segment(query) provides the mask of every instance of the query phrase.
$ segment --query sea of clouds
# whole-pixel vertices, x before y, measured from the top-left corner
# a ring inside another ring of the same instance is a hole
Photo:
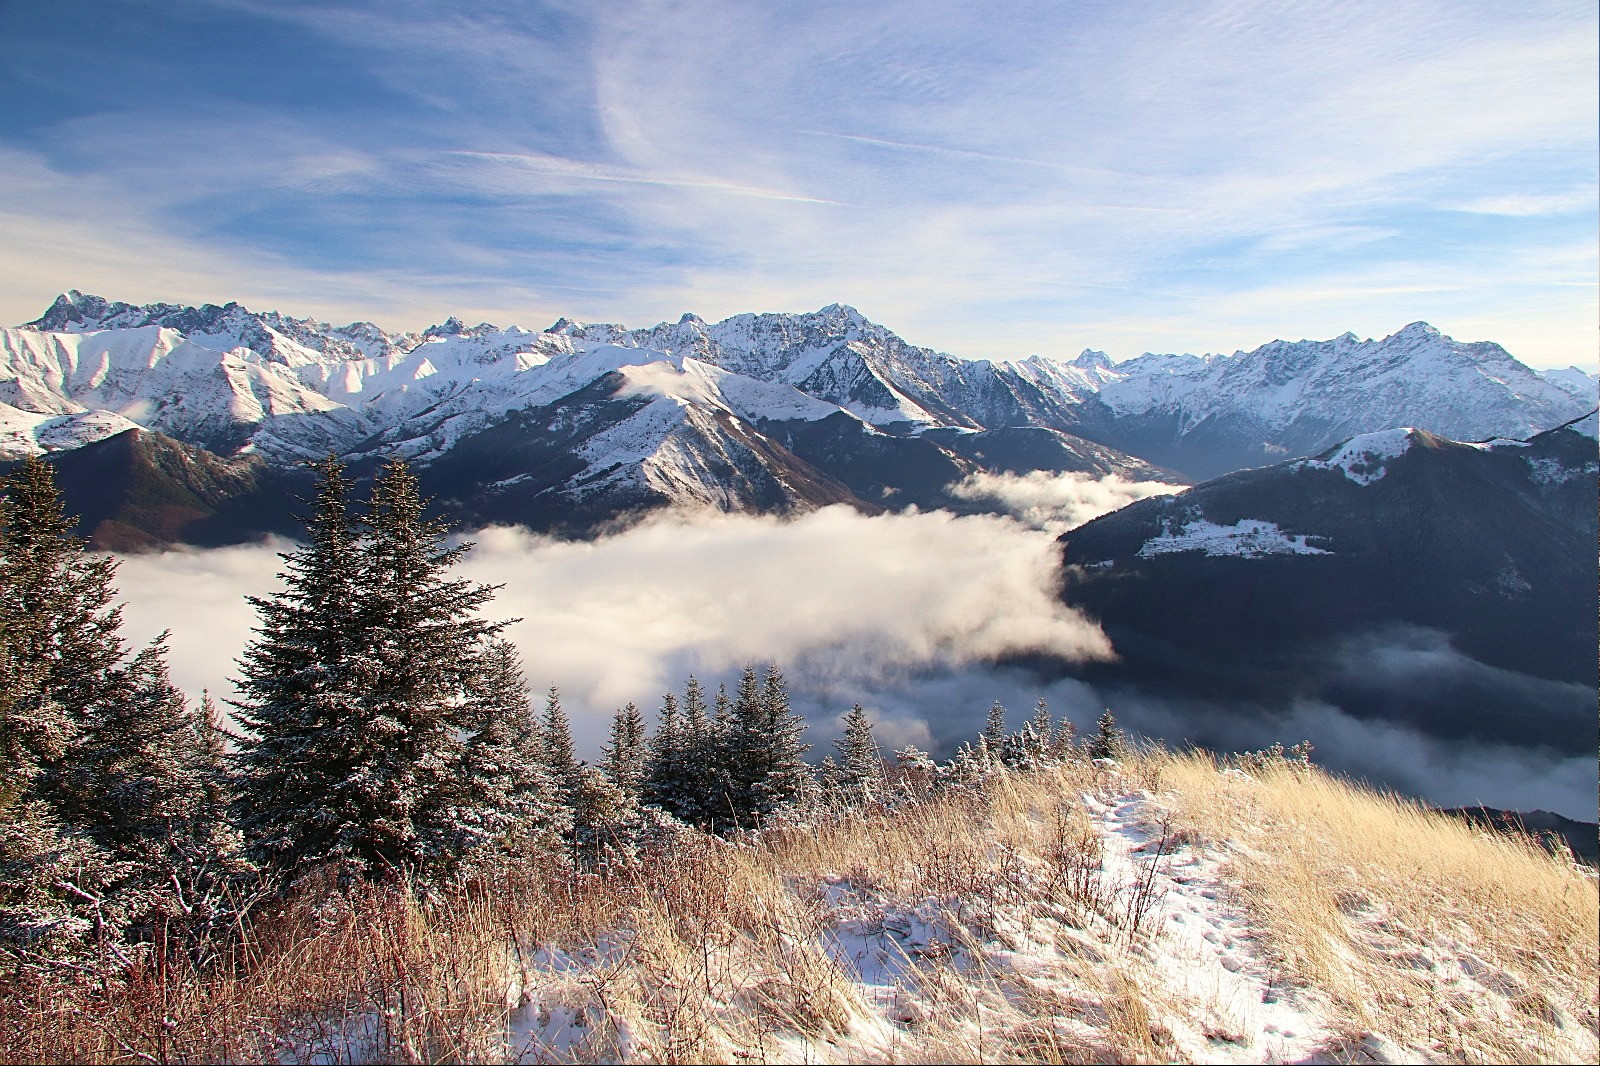
[[[1125,726],[1152,737],[1237,750],[1311,738],[1325,765],[1447,805],[1484,804],[1519,809],[1547,808],[1592,821],[1596,770],[1593,760],[1431,738],[1394,724],[1354,718],[1335,706],[1308,703],[1275,710],[1156,699],[1131,691],[1102,692],[1071,678],[1040,676],[1017,663],[1036,656],[1081,663],[1116,655],[1098,623],[1060,600],[1059,529],[1172,486],[1032,475],[971,481],[970,489],[1016,512],[1017,517],[914,512],[870,517],[840,506],[792,518],[672,513],[591,541],[561,541],[510,528],[479,530],[458,572],[499,588],[487,616],[518,619],[505,631],[521,652],[532,699],[558,686],[582,755],[596,756],[615,709],[632,700],[649,713],[692,672],[710,686],[734,682],[745,663],[780,665],[820,755],[838,734],[838,718],[856,702],[868,707],[885,750],[912,744],[943,755],[981,729],[990,703],[999,700],[1019,725],[1039,697],[1086,729],[1108,704]],[[225,700],[257,616],[246,596],[271,596],[291,543],[276,543],[123,557],[117,575],[129,639],[142,642],[167,629],[173,680],[193,697],[205,689]]]

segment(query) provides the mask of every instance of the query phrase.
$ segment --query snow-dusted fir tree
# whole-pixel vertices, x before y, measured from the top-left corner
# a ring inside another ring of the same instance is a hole
[[[118,610],[112,606],[114,564],[88,556],[55,488],[51,466],[32,456],[0,484],[0,945],[25,965],[50,965],[87,951],[91,941],[121,941],[125,911],[110,894],[117,880],[115,866],[90,836],[68,822],[61,811],[68,794],[62,776],[81,753],[85,724],[113,699],[118,666],[124,654]]]
[[[356,556],[362,577],[360,625],[366,645],[354,668],[366,732],[360,772],[340,784],[360,817],[343,830],[343,847],[369,869],[391,867],[413,870],[424,879],[453,862],[452,845],[461,828],[451,824],[451,798],[462,755],[457,712],[478,685],[482,646],[510,623],[485,621],[476,612],[492,598],[496,588],[449,575],[471,545],[446,546],[447,525],[426,518],[417,479],[401,459],[387,462],[373,485],[366,532]]]
[[[347,483],[336,458],[317,463],[319,483],[304,548],[285,554],[284,590],[274,597],[253,600],[262,619],[240,662],[241,717],[253,734],[243,740],[239,760],[240,816],[258,854],[286,872],[329,861],[364,877],[403,875],[427,881],[454,866],[463,836],[476,828],[455,823],[466,737],[476,735],[472,695],[483,688],[484,647],[507,623],[488,622],[477,615],[495,589],[450,576],[450,570],[471,545],[445,546],[445,525],[426,519],[416,478],[399,459],[385,465],[372,488],[368,514],[359,525],[350,515]]]
[[[40,769],[12,732],[0,758],[0,885],[0,951],[20,967],[48,971],[58,964],[88,957],[108,917],[115,923],[116,910],[110,915],[96,905],[113,876],[104,854],[87,837],[67,831],[51,803],[41,799],[37,787]],[[0,715],[10,722],[13,694],[0,688]],[[114,941],[121,938],[119,923],[109,931]]]
[[[735,696],[730,702],[719,688],[717,721],[727,723],[716,729],[725,792],[714,800],[708,813],[717,827],[756,828],[778,811],[802,797],[811,786],[810,772],[802,757],[809,746],[802,743],[805,721],[790,710],[783,675],[774,665],[763,679],[754,666],[746,664]]]
[[[1088,753],[1092,759],[1117,759],[1122,757],[1126,748],[1126,737],[1117,725],[1113,713],[1107,707],[1097,721],[1096,734],[1089,740]]]
[[[851,798],[858,800],[870,800],[880,793],[884,784],[883,762],[880,750],[873,736],[871,723],[864,708],[856,703],[843,719],[844,732],[842,738],[833,742],[839,754],[835,776],[838,788]]]
[[[997,758],[1006,737],[1005,724],[1005,709],[999,701],[995,700],[989,709],[982,737],[988,751]]]
[[[446,823],[455,837],[451,849],[463,871],[484,871],[507,859],[559,852],[561,840],[570,829],[571,813],[560,801],[545,763],[538,730],[529,705],[519,654],[509,642],[494,638],[481,649],[482,660],[467,697],[457,712],[456,721],[462,732],[463,749]]]
[[[669,690],[664,696],[656,728],[648,742],[646,752],[646,769],[642,799],[645,804],[658,808],[681,820],[692,823],[698,819],[700,812],[699,796],[696,787],[696,776],[690,764],[692,742],[685,716],[680,710],[677,696]],[[700,697],[700,719],[703,726],[704,716],[703,697]]]
[[[718,803],[726,794],[726,783],[722,771],[717,727],[708,708],[703,687],[695,675],[690,675],[684,686],[679,743],[679,778],[678,799],[667,809],[683,820],[695,825],[708,826]]]
[[[68,951],[71,939],[92,926],[96,941],[115,946],[130,921],[176,920],[180,926],[205,917],[212,867],[229,862],[233,849],[216,799],[224,789],[195,716],[167,678],[164,647],[159,640],[125,660],[109,561],[90,558],[66,517],[47,465],[32,459],[6,482],[0,515],[0,762],[4,763],[3,803],[9,828],[0,842],[0,936],[25,953]]]
[[[1027,741],[1028,754],[1034,763],[1040,763],[1051,758],[1055,723],[1045,698],[1041,697],[1036,701],[1035,712],[1029,724],[1030,732]]]
[[[266,865],[285,874],[302,873],[317,865],[354,859],[346,833],[368,817],[350,783],[373,762],[358,669],[366,655],[357,529],[349,504],[350,485],[341,463],[331,456],[311,466],[318,479],[302,546],[281,554],[283,590],[270,597],[249,597],[259,616],[254,638],[239,659],[237,718],[247,730],[236,754],[236,819],[253,854]]]
[[[611,784],[616,787],[626,807],[637,808],[642,800],[646,773],[646,729],[643,716],[636,704],[629,702],[614,715],[609,743],[603,747],[602,771]]]
[[[108,558],[88,555],[83,541],[72,534],[76,520],[66,515],[48,463],[31,456],[0,485],[5,501],[0,513],[0,626],[8,653],[0,661],[0,685],[11,697],[0,721],[0,757],[29,764],[38,773],[31,786],[44,796],[52,791],[61,765],[72,762],[71,751],[84,723],[116,695],[117,669],[126,652],[120,633],[120,610],[112,605],[115,564]]]
[[[736,816],[741,827],[759,827],[780,811],[803,798],[812,786],[810,771],[803,758],[809,746],[802,742],[805,720],[790,710],[784,677],[776,666],[770,666],[760,682],[753,667],[746,668],[734,706],[736,722],[731,744],[729,765]]]
[[[581,776],[568,718],[561,703],[559,689],[553,685],[547,693],[540,731],[540,749],[542,758],[550,780],[553,798],[558,805],[571,809],[574,803],[581,784]]]
[[[227,899],[249,879],[250,867],[241,860],[242,843],[225,819],[226,784],[207,737],[209,725],[172,684],[166,669],[164,635],[118,670],[119,691],[84,728],[74,763],[61,774],[62,817],[93,840],[115,864],[117,878],[110,888],[132,920],[147,933],[160,926],[171,936],[181,932],[196,934],[227,911]]]

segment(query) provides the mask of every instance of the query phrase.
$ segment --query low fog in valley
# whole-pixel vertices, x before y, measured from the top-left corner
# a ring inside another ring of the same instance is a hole
[[[745,661],[776,661],[786,672],[797,709],[808,716],[818,756],[837,732],[837,717],[858,701],[873,712],[885,751],[911,743],[941,755],[979,730],[989,704],[998,698],[1018,725],[1040,696],[1084,729],[1109,705],[1126,727],[1173,744],[1193,742],[1230,750],[1310,738],[1324,765],[1448,805],[1483,804],[1519,809],[1543,808],[1593,818],[1594,761],[1435,739],[1389,723],[1356,719],[1335,706],[1310,702],[1274,709],[1153,698],[1136,692],[1101,692],[1073,679],[1046,680],[996,659],[1036,653],[1081,662],[1115,654],[1098,624],[1058,601],[1056,535],[1072,525],[1171,486],[1036,475],[975,480],[964,491],[1014,511],[1015,517],[914,512],[870,518],[838,506],[793,519],[712,514],[663,516],[591,542],[563,542],[504,527],[478,531],[460,572],[474,580],[500,585],[492,615],[522,619],[508,631],[521,651],[532,696],[559,685],[582,753],[594,758],[616,708],[631,700],[650,712],[692,672],[710,684],[734,680]],[[230,696],[233,665],[256,620],[245,595],[268,595],[277,588],[280,543],[124,557],[118,575],[128,633],[141,641],[168,627],[174,680],[188,692]]]

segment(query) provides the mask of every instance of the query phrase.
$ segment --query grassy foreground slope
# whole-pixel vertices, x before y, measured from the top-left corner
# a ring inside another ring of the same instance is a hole
[[[1595,1062],[1600,904],[1593,874],[1523,838],[1493,834],[1280,759],[1242,771],[1200,754],[1144,753],[1114,765],[1077,762],[1048,770],[994,774],[979,789],[942,791],[894,810],[845,811],[736,845],[701,837],[679,838],[630,867],[585,875],[535,870],[428,901],[379,889],[355,898],[304,891],[194,970],[135,972],[97,991],[14,987],[0,1008],[6,1061],[555,1062]]]

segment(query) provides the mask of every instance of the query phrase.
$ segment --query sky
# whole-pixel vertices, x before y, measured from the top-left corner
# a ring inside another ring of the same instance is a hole
[[[710,320],[748,311],[805,311],[842,301],[917,344],[973,357],[1250,349],[1275,338],[1382,336],[1421,319],[1462,340],[1496,340],[1532,366],[1596,365],[1599,273],[1597,8],[1592,0],[1506,4],[1459,0],[992,3],[856,2],[429,0],[0,0],[0,323],[29,321],[69,287],[131,302],[225,302],[403,330],[457,316],[540,329],[560,316],[644,326],[692,311]]]

